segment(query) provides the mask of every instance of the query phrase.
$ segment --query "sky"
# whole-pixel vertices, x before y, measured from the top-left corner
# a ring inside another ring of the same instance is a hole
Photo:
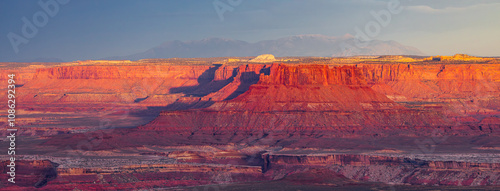
[[[357,31],[366,32],[368,27],[372,39],[396,41],[404,45],[416,47],[427,55],[451,55],[462,53],[479,56],[500,56],[500,1],[496,0],[269,0],[87,0],[1,0],[0,5],[0,61],[25,61],[38,58],[57,58],[67,61],[98,59],[115,56],[122,56],[142,52],[168,41],[177,40],[187,41],[216,37],[254,42],[304,34],[318,34],[330,36],[356,35]],[[390,13],[390,19],[380,16],[378,21],[374,15],[384,15],[380,13]],[[379,26],[378,30],[373,27],[374,22]],[[388,8],[395,7],[402,9]]]

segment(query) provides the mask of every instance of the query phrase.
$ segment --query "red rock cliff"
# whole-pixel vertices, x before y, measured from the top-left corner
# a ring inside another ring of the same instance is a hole
[[[496,163],[479,163],[448,161],[430,161],[398,157],[376,156],[349,154],[335,154],[295,155],[263,154],[266,160],[265,169],[269,175],[277,175],[283,172],[295,171],[306,168],[327,168],[348,178],[362,181],[383,182],[402,183],[416,185],[441,185],[464,186],[483,186],[500,185],[499,180],[491,177],[499,177],[500,164]],[[384,168],[383,174],[379,171]]]

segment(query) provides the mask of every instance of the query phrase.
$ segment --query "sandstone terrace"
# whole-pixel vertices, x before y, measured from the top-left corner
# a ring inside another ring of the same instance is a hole
[[[429,166],[402,172],[423,172],[398,183],[445,185],[497,185],[494,172],[487,180],[488,170],[480,176],[463,179],[477,172],[462,163],[494,166],[498,164],[497,150],[491,149],[498,145],[499,129],[499,59],[481,58],[462,60],[464,56],[438,61],[422,57],[387,56],[379,57],[368,56],[347,58],[281,58],[275,63],[249,63],[250,58],[151,59],[136,61],[86,61],[67,63],[34,64],[30,68],[28,63],[15,68],[19,75],[19,125],[31,130],[21,132],[19,146],[26,159],[46,159],[58,162],[61,166],[58,170],[61,179],[50,180],[45,189],[68,188],[60,185],[85,177],[81,188],[99,188],[94,181],[107,181],[101,188],[110,188],[115,180],[126,189],[136,183],[144,184],[142,188],[153,186],[190,186],[217,183],[216,174],[204,177],[202,181],[178,181],[176,176],[187,177],[191,175],[165,172],[163,180],[156,180],[154,171],[161,167],[147,164],[140,175],[101,167],[68,170],[75,167],[66,162],[79,155],[69,155],[79,141],[88,139],[83,132],[104,132],[101,143],[83,153],[85,158],[109,165],[122,158],[137,158],[150,155],[152,161],[163,158],[165,167],[184,162],[198,177],[207,171],[206,166],[232,164],[226,170],[238,182],[244,171],[233,171],[233,168],[247,168],[254,181],[271,180],[291,180],[280,178],[283,173],[301,173],[310,164],[289,162],[291,168],[276,168],[263,175],[262,169],[265,156],[274,156],[277,161],[268,160],[279,166],[283,153],[302,162],[316,160],[317,155],[343,155],[352,155],[355,162],[366,155],[393,157],[404,162],[407,158],[422,160],[426,165],[451,160],[451,166],[445,173],[454,181],[440,182],[425,176],[436,172]],[[273,124],[280,129],[266,129],[263,124],[242,125],[235,123],[232,114],[239,120],[252,120],[252,116],[266,116],[270,119],[281,119],[287,115],[304,121]],[[365,181],[387,181],[378,176],[362,177],[359,173],[386,167],[354,166],[343,166],[356,171],[344,171],[337,166],[329,169],[353,179]],[[415,141],[424,140],[432,135],[434,129],[439,129],[437,136],[447,141],[436,145],[434,152],[414,155],[413,150],[418,146]],[[355,116],[366,124],[354,123],[360,120],[344,119],[342,123],[330,124],[321,130],[311,122],[328,112],[333,116]],[[114,127],[129,127],[106,134],[106,130],[98,130],[100,118],[113,121]],[[386,124],[374,124],[376,119],[394,110],[402,121],[381,120]],[[197,118],[201,114],[229,120],[223,123]],[[2,73],[8,73],[13,63],[2,63]],[[324,92],[334,91],[310,97],[307,92]],[[266,104],[255,104],[255,99],[262,99]],[[129,116],[120,120],[124,109]],[[122,169],[135,163],[120,164]],[[308,109],[301,109],[304,104],[312,106]],[[218,158],[209,152],[220,153]],[[132,177],[143,177],[140,182]],[[308,128],[297,130],[297,126]],[[106,175],[102,180],[98,174]],[[342,97],[350,94],[359,96]],[[388,150],[397,152],[389,155]],[[132,90],[136,86],[143,89]],[[124,178],[117,174],[127,174]],[[484,159],[493,159],[485,163]]]

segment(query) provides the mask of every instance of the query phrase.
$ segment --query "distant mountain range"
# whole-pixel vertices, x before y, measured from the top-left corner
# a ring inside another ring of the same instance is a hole
[[[216,57],[234,57],[255,56],[263,54],[272,54],[279,57],[292,56],[340,57],[345,56],[370,55],[424,55],[421,51],[416,48],[402,45],[394,41],[389,41],[373,40],[363,47],[357,47],[355,43],[356,39],[352,35],[347,35],[340,37],[333,37],[321,35],[298,35],[272,40],[261,41],[253,43],[237,40],[218,38],[210,38],[201,40],[184,42],[176,40],[167,42],[143,52],[130,55],[104,58],[110,60],[136,60],[150,58],[173,58]]]

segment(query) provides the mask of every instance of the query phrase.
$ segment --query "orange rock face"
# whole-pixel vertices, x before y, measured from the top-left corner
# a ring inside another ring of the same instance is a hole
[[[289,86],[308,85],[364,85],[366,84],[360,70],[353,66],[336,67],[331,69],[326,65],[301,65],[293,66],[281,64],[273,64],[269,69],[271,74],[262,76],[258,84],[272,84]]]
[[[79,103],[86,102],[92,104],[97,104],[109,102],[134,103],[141,99],[149,98],[149,104],[155,104],[152,100],[158,101],[157,105],[166,105],[177,99],[171,96],[171,88],[183,86],[197,86],[199,82],[204,80],[211,81],[213,76],[202,75],[204,71],[210,68],[209,66],[198,67],[184,66],[160,66],[156,67],[142,66],[64,66],[54,68],[38,69],[34,77],[34,79],[25,84],[21,93],[21,103],[36,103],[49,104],[72,103]]]
[[[250,86],[248,90],[234,99],[223,101],[217,101],[207,108],[196,111],[165,111],[155,120],[140,129],[153,129],[157,130],[184,127],[197,127],[201,129],[239,129],[254,130],[258,129],[267,130],[333,130],[347,127],[354,129],[394,127],[422,127],[455,126],[453,121],[449,119],[440,109],[422,110],[409,109],[390,99],[382,92],[378,92],[371,88],[368,82],[376,80],[367,77],[371,75],[362,67],[349,66],[303,65],[294,65],[274,64],[263,68],[259,74],[259,81]],[[396,80],[386,76],[382,76],[383,79]],[[221,91],[228,90],[222,87]],[[394,72],[396,77],[398,72]]]
[[[284,64],[196,65],[145,63],[107,63],[100,61],[51,67],[31,68],[21,69],[19,78],[23,84],[19,89],[17,98],[20,105],[28,107],[57,106],[59,110],[74,110],[78,108],[103,108],[115,105],[125,105],[131,108],[142,108],[150,106],[164,107],[169,110],[161,114],[160,118],[140,128],[162,129],[190,124],[195,127],[212,128],[239,128],[262,129],[270,127],[280,129],[294,128],[303,129],[337,129],[341,127],[349,127],[357,130],[376,127],[407,128],[448,126],[462,129],[475,124],[483,118],[498,115],[500,106],[500,68],[495,60],[479,62],[456,61],[438,62],[417,61],[406,63],[387,63],[373,62],[310,64]],[[487,127],[493,132],[496,128],[495,123]],[[198,111],[178,111],[197,107]],[[178,125],[166,121],[180,121]]]
[[[102,104],[106,102],[134,103],[152,106],[164,106],[172,103],[181,97],[188,96],[203,98],[205,100],[220,101],[232,99],[246,91],[251,84],[296,86],[303,85],[355,85],[366,86],[396,102],[442,102],[449,103],[457,112],[466,113],[486,113],[491,112],[500,106],[498,97],[500,72],[498,64],[492,61],[479,63],[473,62],[445,62],[441,63],[431,62],[389,63],[385,64],[377,63],[336,64],[320,65],[309,65],[305,63],[301,65],[267,64],[250,64],[238,66],[222,65],[199,65],[189,66],[172,64],[168,65],[160,65],[153,63],[129,63],[123,66],[102,63],[83,65],[74,65],[38,68],[28,67],[16,69],[19,85],[23,85],[19,95],[20,103],[31,104],[44,104],[77,103]],[[3,74],[9,73],[9,70],[2,70]]]
[[[46,190],[71,189],[147,189],[151,188],[219,184],[217,176],[209,173],[220,171],[232,176],[231,182],[272,180],[284,178],[287,173],[299,173],[290,180],[298,181],[314,167],[324,168],[329,163],[329,171],[318,171],[338,178],[341,182],[350,180],[420,184],[457,185],[499,185],[498,180],[489,180],[498,176],[498,163],[408,159],[404,157],[370,156],[362,154],[328,155],[304,155],[293,153],[293,149],[345,149],[354,153],[364,149],[385,149],[386,145],[401,147],[416,147],[413,138],[436,138],[442,140],[451,137],[448,146],[458,151],[467,146],[494,152],[500,136],[500,65],[496,59],[480,59],[458,56],[444,61],[402,58],[370,61],[331,59],[319,60],[297,59],[290,63],[202,62],[173,63],[151,60],[132,62],[119,62],[91,61],[34,68],[19,68],[19,86],[15,88],[19,111],[18,125],[27,129],[18,135],[34,137],[34,148],[47,148],[58,150],[54,156],[80,148],[88,157],[117,152],[120,156],[132,153],[140,147],[141,155],[176,161],[168,164],[151,164],[101,168],[67,167],[57,169],[58,179],[36,179],[47,182]],[[30,163],[28,170],[43,171],[55,168],[49,164],[38,166]],[[234,147],[214,153],[203,146],[228,146]],[[289,149],[287,154],[272,153],[275,148]],[[381,169],[392,176],[376,176]],[[25,186],[32,186],[35,181],[31,176]],[[240,153],[235,147],[252,147]],[[194,146],[194,148],[170,150],[181,146]],[[318,185],[327,182],[316,176]],[[446,177],[442,182],[434,177]],[[2,89],[0,96],[7,97]],[[370,141],[383,144],[377,146]]]

